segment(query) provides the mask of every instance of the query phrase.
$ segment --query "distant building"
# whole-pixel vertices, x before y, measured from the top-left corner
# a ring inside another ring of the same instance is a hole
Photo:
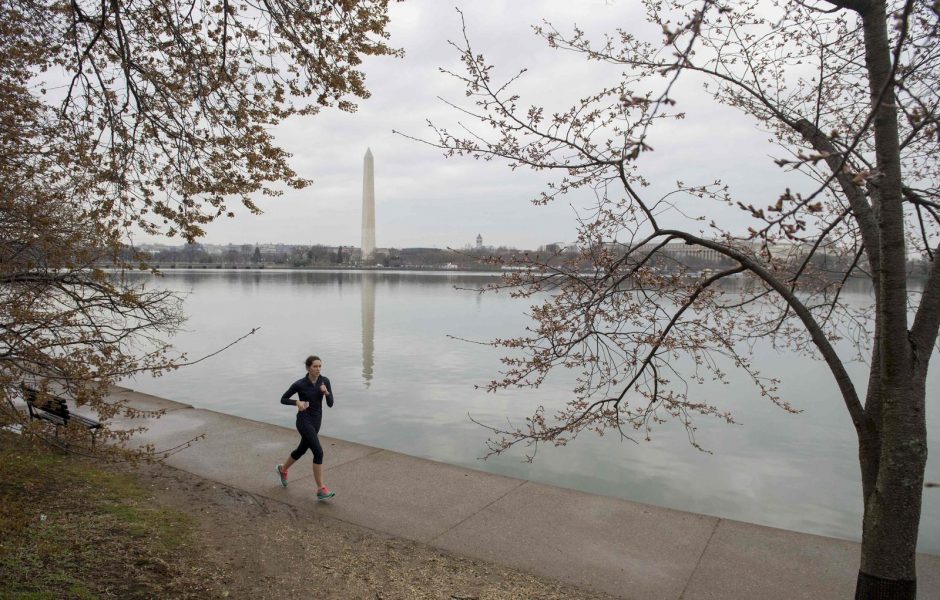
[[[477,234],[479,235],[476,238],[476,248],[478,249],[482,249],[483,247],[483,239],[481,234]]]
[[[284,244],[279,244],[266,243],[264,244],[255,244],[259,251],[262,256],[266,258],[270,258],[275,256],[280,253],[284,253]]]
[[[696,259],[710,261],[717,261],[721,260],[725,257],[716,250],[700,246],[687,244],[683,241],[669,241],[663,249],[664,253],[672,257],[681,263],[685,264],[692,259]]]

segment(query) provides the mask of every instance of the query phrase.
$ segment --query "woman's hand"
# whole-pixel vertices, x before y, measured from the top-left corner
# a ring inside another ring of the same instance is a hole
[[[302,412],[308,408],[309,404],[308,402],[304,401],[297,400],[296,403],[297,408],[298,412]]]
[[[321,393],[322,393],[325,395],[329,395],[329,393],[328,389],[325,384],[321,384],[320,389]]]

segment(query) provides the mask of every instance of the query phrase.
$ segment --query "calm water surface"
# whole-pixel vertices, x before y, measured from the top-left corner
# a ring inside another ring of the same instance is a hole
[[[570,395],[574,376],[560,371],[540,390],[509,390],[490,395],[474,388],[497,375],[500,353],[492,348],[451,339],[447,335],[482,340],[519,334],[529,321],[524,315],[529,303],[455,288],[480,286],[493,278],[478,274],[381,272],[171,271],[159,281],[141,274],[142,281],[186,292],[187,329],[174,342],[192,358],[213,352],[257,326],[261,330],[218,356],[157,379],[140,378],[126,383],[135,389],[205,408],[293,428],[294,413],[278,401],[291,382],[304,375],[303,359],[312,352],[324,358],[323,373],[331,378],[337,401],[325,414],[323,434],[462,466],[635,501],[811,533],[859,540],[862,509],[854,430],[825,365],[801,356],[781,355],[766,346],[756,348],[761,372],[781,378],[783,397],[803,412],[793,416],[772,405],[744,380],[732,378],[731,385],[701,386],[699,393],[733,410],[740,426],[700,419],[697,440],[714,454],[706,454],[689,446],[684,428],[671,423],[654,430],[652,442],[638,444],[586,434],[563,448],[540,447],[534,464],[525,463],[523,450],[482,461],[488,432],[469,419],[497,425],[526,418],[537,406],[560,407]],[[925,490],[919,547],[922,552],[940,554],[940,488]],[[936,365],[928,385],[928,437],[932,449],[940,442],[936,424],[940,378]],[[927,464],[927,481],[940,482],[940,462],[932,457]],[[865,365],[855,364],[849,368],[857,382],[864,381]],[[848,294],[850,302],[869,302],[867,293]]]

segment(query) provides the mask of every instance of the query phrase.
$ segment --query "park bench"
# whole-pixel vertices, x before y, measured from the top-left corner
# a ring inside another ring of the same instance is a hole
[[[39,399],[40,391],[27,385],[22,385],[22,392],[27,405],[30,418],[44,420],[55,425],[56,437],[60,427],[64,427],[73,422],[88,428],[92,436],[92,446],[94,446],[97,430],[101,427],[101,423],[93,419],[71,412],[65,399],[57,396],[49,395],[45,401],[40,403]]]

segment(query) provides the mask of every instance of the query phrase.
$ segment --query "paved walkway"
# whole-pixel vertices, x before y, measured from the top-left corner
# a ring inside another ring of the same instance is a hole
[[[466,469],[323,436],[328,483],[338,492],[334,501],[314,503],[315,487],[310,469],[299,463],[292,471],[290,487],[282,488],[273,469],[298,442],[295,430],[205,410],[118,387],[111,397],[143,409],[167,409],[165,417],[145,422],[150,429],[136,438],[161,450],[204,434],[204,439],[165,460],[169,465],[226,485],[389,534],[425,543],[451,552],[510,566],[585,588],[636,600],[759,599],[763,600],[853,598],[860,546],[853,542],[787,531],[588,494]],[[940,556],[918,556],[918,598],[940,598]],[[141,426],[141,421],[117,421],[114,425]],[[389,493],[405,487],[410,494]]]

